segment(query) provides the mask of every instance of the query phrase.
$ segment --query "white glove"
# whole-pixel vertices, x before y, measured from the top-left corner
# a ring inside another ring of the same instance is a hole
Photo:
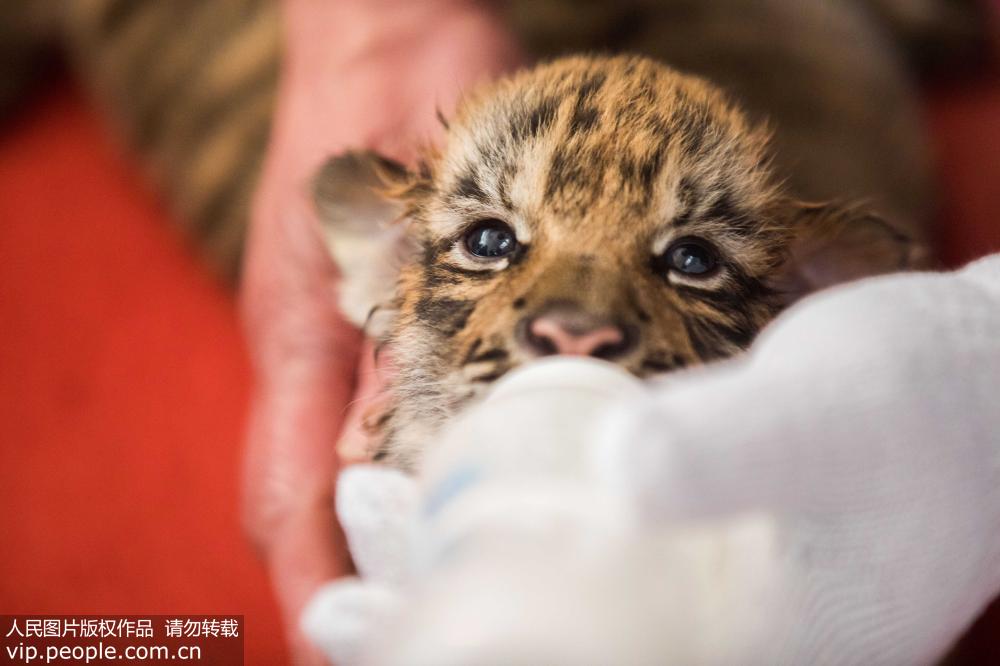
[[[514,535],[532,545],[541,535],[563,544],[580,532],[581,520],[594,530],[601,512],[613,503],[594,498],[604,492],[591,476],[579,483],[589,470],[584,443],[599,412],[586,410],[564,426],[544,418],[532,422],[517,418],[517,432],[531,431],[549,442],[545,447],[518,448],[532,439],[511,438],[504,422],[485,429],[496,437],[477,437],[475,446],[468,443],[469,434],[482,429],[473,416],[461,415],[431,448],[426,468],[418,481],[396,470],[370,465],[355,465],[344,470],[338,479],[336,509],[360,576],[333,581],[319,590],[304,611],[301,624],[305,634],[337,664],[344,666],[370,661],[372,651],[415,584],[419,587],[436,570],[448,564],[461,543],[487,547],[487,543]],[[521,381],[521,372],[515,372],[495,388],[490,399],[494,411],[520,415],[539,389],[556,396],[564,394],[570,399],[562,408],[578,410],[590,403],[601,405],[625,393],[640,394],[640,382],[615,366],[595,368],[553,358],[525,372],[527,382]],[[620,514],[605,511],[605,524],[617,529],[622,523]]]
[[[417,485],[413,479],[396,470],[370,465],[354,465],[344,470],[338,479],[336,501],[338,519],[348,539],[348,545],[360,577],[351,576],[328,583],[317,591],[304,610],[300,623],[303,631],[337,666],[349,666],[363,662],[369,646],[384,631],[401,604],[407,583],[411,580],[418,499]]]
[[[762,510],[779,521],[783,549],[789,559],[783,574],[789,598],[751,654],[763,656],[766,663],[920,664],[936,660],[1000,590],[1000,256],[992,256],[954,274],[912,274],[875,279],[818,295],[787,313],[759,339],[749,357],[692,374],[676,385],[655,389],[639,404],[620,404],[608,419],[600,446],[611,484],[634,498],[644,517],[659,525]]]
[[[867,281],[810,298],[781,317],[742,359],[678,375],[645,389],[606,364],[559,360],[527,368],[500,382],[492,396],[456,421],[430,456],[405,550],[411,567],[405,593],[382,605],[375,593],[362,606],[383,609],[366,645],[366,658],[379,663],[431,664],[496,663],[928,663],[939,657],[1000,588],[1000,256],[953,274],[904,275]]]

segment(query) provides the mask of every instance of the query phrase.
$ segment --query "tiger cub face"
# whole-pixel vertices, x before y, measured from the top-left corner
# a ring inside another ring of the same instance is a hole
[[[766,132],[753,127],[726,97],[707,83],[646,59],[577,57],[557,61],[517,74],[467,98],[448,124],[446,144],[413,173],[371,154],[352,154],[331,160],[317,177],[317,200],[333,254],[344,276],[340,297],[343,310],[389,345],[396,372],[388,410],[381,419],[382,458],[401,467],[414,467],[440,424],[512,368],[541,356],[566,353],[609,360],[642,377],[726,357],[746,348],[761,328],[797,295],[845,279],[898,269],[909,261],[907,240],[872,216],[850,209],[799,203],[785,195],[770,170]]]

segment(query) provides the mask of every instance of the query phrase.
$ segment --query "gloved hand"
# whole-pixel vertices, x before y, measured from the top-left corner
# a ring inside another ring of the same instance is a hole
[[[417,523],[418,493],[416,481],[398,470],[372,465],[353,465],[342,472],[337,484],[336,505],[338,519],[347,536],[348,544],[359,575],[338,579],[319,588],[303,611],[301,622],[302,632],[334,663],[343,666],[362,663],[369,643],[377,640],[401,605],[405,588],[412,579],[412,560]]]
[[[487,401],[490,414],[527,414],[530,418],[517,420],[518,432],[531,432],[549,443],[538,448],[532,438],[511,437],[510,429],[477,421],[477,408],[459,416],[432,446],[421,476],[415,479],[395,470],[372,465],[356,465],[346,469],[338,479],[336,505],[359,575],[326,584],[313,598],[303,614],[302,629],[336,664],[360,664],[390,626],[393,616],[422,579],[447,566],[463,545],[510,538],[531,543],[542,536],[562,542],[600,527],[599,515],[610,529],[617,530],[625,523],[590,473],[587,448],[582,445],[600,412],[586,409],[588,404],[599,406],[624,394],[640,395],[642,383],[614,365],[553,358],[515,372],[497,384]],[[566,398],[563,409],[581,410],[580,416],[561,424],[529,409],[535,394]]]
[[[928,663],[937,658],[1000,589],[1000,302],[1000,256],[953,274],[903,275],[872,280],[810,298],[781,317],[742,359],[671,377],[644,388],[603,363],[561,360],[527,368],[498,384],[492,395],[458,419],[433,447],[415,495],[403,557],[411,564],[402,591],[379,614],[379,629],[358,654],[375,663],[438,664],[487,663]]]
[[[609,481],[632,499],[650,529],[752,511],[772,516],[780,528],[783,601],[773,612],[768,628],[748,651],[765,663],[921,664],[935,662],[1000,589],[1000,255],[994,255],[953,274],[912,274],[873,279],[817,295],[789,311],[762,335],[747,358],[692,374],[674,388],[653,389],[641,404],[619,405],[609,418],[601,446]]]

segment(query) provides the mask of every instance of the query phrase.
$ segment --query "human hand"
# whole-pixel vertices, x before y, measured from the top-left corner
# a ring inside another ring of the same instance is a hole
[[[318,662],[319,658],[297,633],[299,611],[320,583],[348,571],[350,564],[333,514],[333,483],[339,463],[334,448],[356,389],[368,397],[377,394],[379,380],[368,348],[355,375],[362,335],[342,319],[335,306],[336,271],[318,235],[307,193],[312,173],[327,156],[351,148],[371,148],[403,161],[412,160],[416,145],[435,139],[440,130],[435,115],[438,108],[447,113],[462,90],[516,65],[517,50],[495,15],[476,2],[457,0],[412,3],[402,0],[319,2],[312,0],[285,0],[286,58],[268,158],[254,207],[242,293],[243,317],[257,382],[250,420],[246,461],[245,526],[266,556],[298,662]]]

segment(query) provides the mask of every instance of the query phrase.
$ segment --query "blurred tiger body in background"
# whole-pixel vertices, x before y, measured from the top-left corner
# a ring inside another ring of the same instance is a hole
[[[985,24],[974,2],[932,0],[620,0],[616,2],[561,0],[514,0],[500,5],[530,54],[545,58],[576,51],[635,52],[656,58],[679,69],[702,75],[730,92],[756,120],[767,119],[775,133],[776,171],[786,177],[791,190],[804,199],[867,198],[890,222],[920,238],[933,211],[928,163],[911,74],[915,67],[933,67],[976,52],[985,39]],[[280,2],[273,0],[6,0],[0,7],[0,116],[11,113],[57,50],[68,59],[127,150],[135,153],[175,211],[176,218],[212,266],[227,282],[236,283],[252,194],[267,144],[281,60]]]
[[[4,62],[20,76],[2,74],[12,85],[0,92],[0,113],[14,105],[31,82],[32,73],[45,61],[46,47],[58,44],[125,148],[135,154],[173,209],[175,217],[219,275],[232,285],[237,281],[252,195],[267,145],[281,60],[280,3],[269,0],[8,0],[0,11],[1,31],[21,35]]]

